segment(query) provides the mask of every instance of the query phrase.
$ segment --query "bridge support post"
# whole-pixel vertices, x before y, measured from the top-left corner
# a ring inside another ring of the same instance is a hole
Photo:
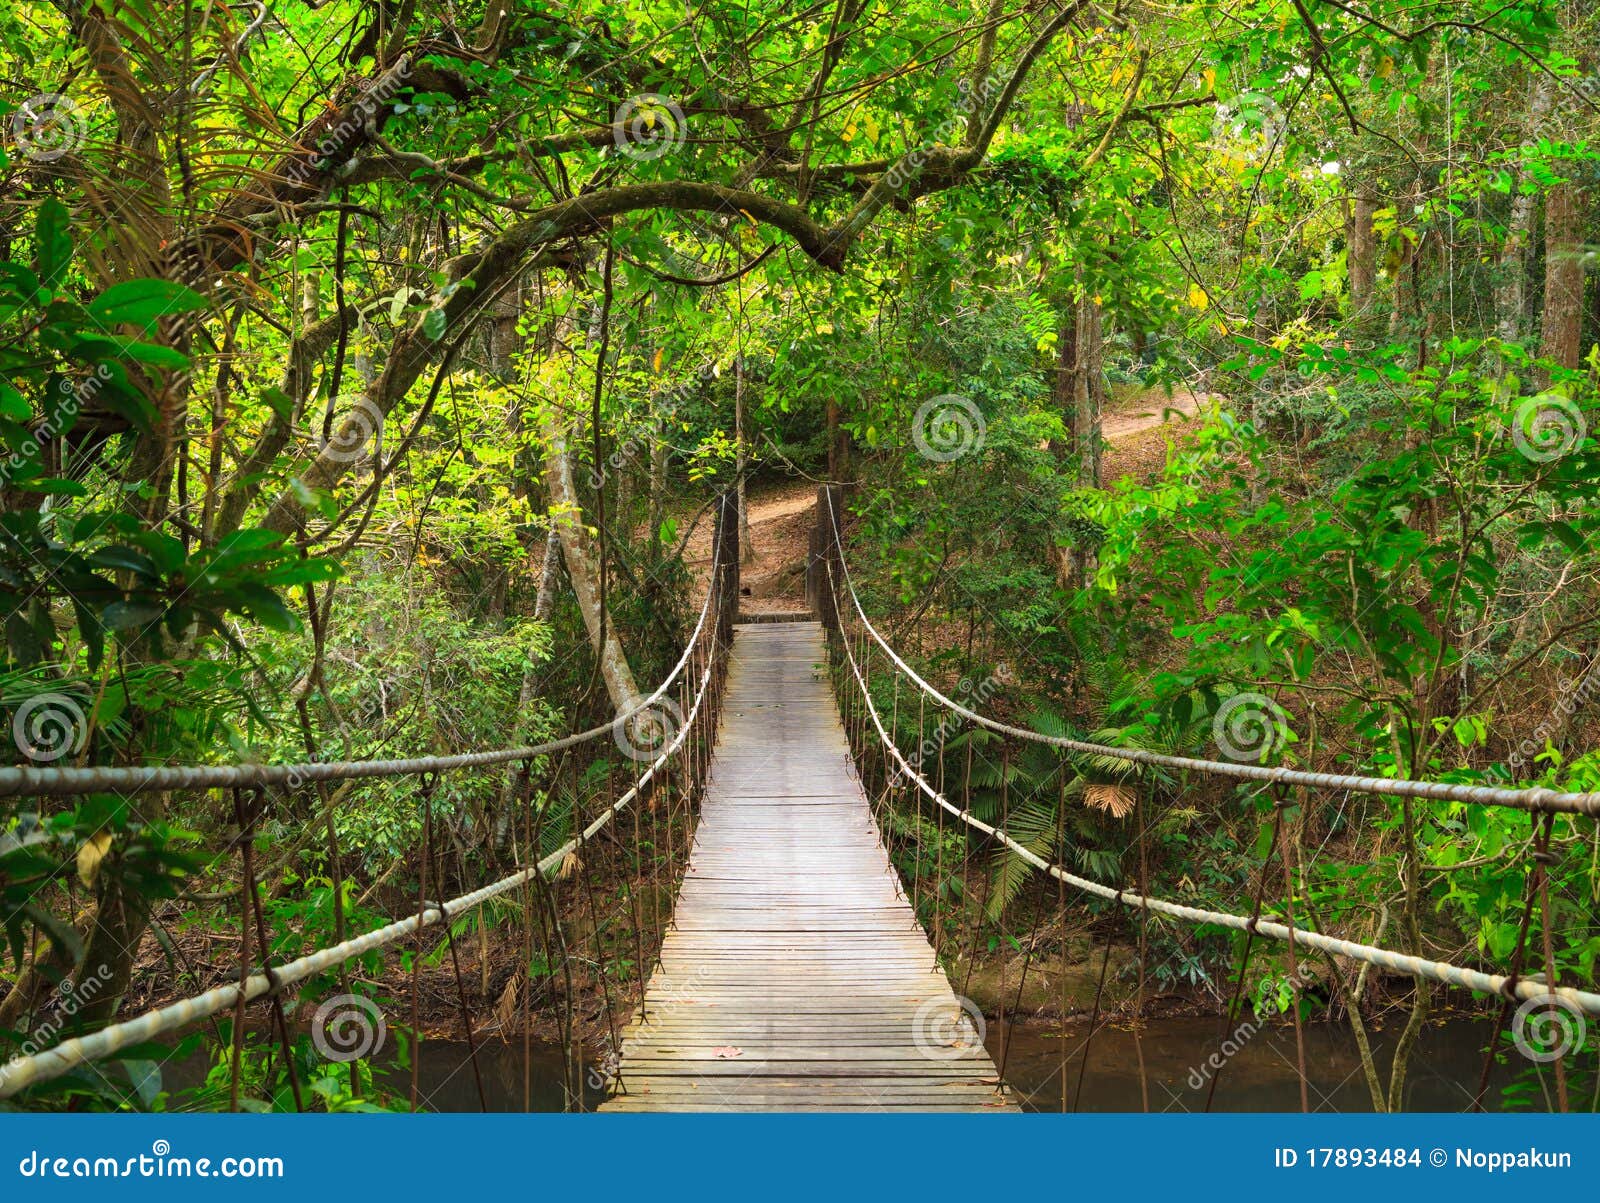
[[[740,593],[740,564],[739,511],[737,490],[731,488],[718,495],[713,536],[716,549],[715,557],[719,567],[719,579],[711,583],[717,594],[717,634],[725,645],[732,640],[732,628],[738,613]]]
[[[821,594],[826,585],[826,581],[822,558],[826,546],[823,535],[823,528],[819,519],[812,524],[809,533],[808,557],[805,578],[805,594],[807,607],[812,613],[820,616],[822,612],[822,603]]]
[[[839,629],[837,599],[834,590],[842,582],[843,570],[840,552],[843,505],[843,488],[837,485],[823,485],[818,488],[816,507],[816,521],[812,530],[807,571],[807,597],[824,628],[836,634]],[[829,582],[829,565],[832,569],[832,588]]]

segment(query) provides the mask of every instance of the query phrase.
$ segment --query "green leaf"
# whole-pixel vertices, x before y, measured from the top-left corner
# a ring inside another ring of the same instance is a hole
[[[21,910],[49,939],[54,947],[63,951],[72,962],[80,961],[84,952],[81,940],[74,927],[34,901],[23,903]]]
[[[151,579],[159,577],[159,571],[153,560],[136,550],[120,545],[109,545],[98,549],[87,557],[88,562],[95,566],[128,571]]]
[[[104,610],[101,616],[101,622],[107,629],[117,631],[138,627],[146,627],[159,621],[168,609],[163,603],[148,601],[115,602]]]
[[[155,367],[170,369],[184,369],[190,365],[189,357],[172,348],[136,340],[128,340],[123,343],[123,352],[127,358]]]
[[[279,420],[287,423],[292,417],[294,405],[293,399],[281,389],[276,387],[269,387],[264,389],[261,395],[262,400]]]
[[[36,478],[16,483],[15,487],[22,490],[57,495],[84,497],[88,495],[86,488],[78,482],[62,478]]]
[[[27,421],[32,415],[32,408],[26,399],[9,381],[0,377],[0,418],[8,419],[19,423]]]
[[[1576,553],[1582,552],[1585,547],[1585,541],[1582,535],[1569,524],[1562,521],[1554,521],[1549,524],[1549,531],[1553,534],[1570,550]]]
[[[69,231],[70,215],[65,205],[54,197],[43,202],[39,208],[36,225],[36,265],[40,283],[54,287],[59,285],[70,263],[72,248]]]
[[[299,630],[299,618],[286,608],[280,598],[264,585],[246,584],[239,587],[237,591],[243,602],[242,609],[257,621],[273,629],[289,632]]]
[[[121,1068],[128,1078],[137,1096],[147,1109],[154,1106],[161,1092],[162,1080],[160,1064],[153,1060],[124,1058],[118,1062]]]
[[[155,279],[140,279],[111,285],[88,304],[87,311],[92,319],[107,326],[129,323],[149,329],[161,318],[206,307],[206,300],[195,291],[175,282]]]

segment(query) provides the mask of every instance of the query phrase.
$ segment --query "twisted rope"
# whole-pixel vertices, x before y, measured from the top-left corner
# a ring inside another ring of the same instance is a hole
[[[1395,797],[1414,797],[1506,807],[1533,812],[1565,812],[1600,817],[1600,793],[1571,793],[1540,788],[1514,789],[1324,773],[1178,756],[1057,737],[1007,724],[980,714],[946,696],[919,675],[895,651],[867,618],[846,565],[836,515],[830,525],[846,587],[863,627],[896,667],[934,700],[957,715],[998,733],[1083,754],[1110,756],[1129,762],[1161,766],[1267,783]]]
[[[494,766],[562,751],[615,731],[654,706],[684,670],[706,626],[716,588],[718,565],[714,548],[711,582],[696,625],[679,661],[655,691],[602,726],[537,745],[419,758],[316,762],[276,765],[151,766],[69,766],[0,768],[0,796],[56,796],[110,791],[128,795],[144,790],[176,790],[279,785],[297,788],[305,782],[370,778],[384,778]]]
[[[81,1064],[108,1056],[127,1046],[149,1040],[235,1006],[242,999],[246,1003],[335,967],[345,960],[394,943],[407,936],[448,921],[462,913],[558,870],[566,856],[591,839],[633,801],[688,738],[715,674],[720,642],[711,640],[711,652],[692,707],[670,745],[651,764],[632,787],[575,836],[535,864],[450,901],[423,906],[417,914],[279,966],[251,974],[243,984],[224,985],[37,1053],[0,1064],[0,1099],[7,1098],[33,1084],[52,1079]]]
[[[1287,925],[1277,921],[1194,907],[1118,889],[1079,876],[1060,866],[1047,861],[1011,838],[1006,832],[980,820],[945,799],[900,752],[884,728],[846,638],[839,640],[878,736],[899,766],[930,799],[971,827],[998,840],[1030,865],[1084,892],[1134,908],[1144,908],[1190,922],[1212,924],[1311,947],[1414,977],[1421,977],[1514,1000],[1559,998],[1589,1014],[1600,1015],[1600,994],[1567,987],[1551,987],[1542,982],[1511,975],[1490,974],[1444,962],[1432,961]],[[832,584],[831,564],[827,573]]]

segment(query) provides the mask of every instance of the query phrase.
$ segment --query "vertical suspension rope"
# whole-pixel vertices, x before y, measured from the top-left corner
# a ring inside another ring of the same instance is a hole
[[[998,933],[999,968],[998,1017],[999,1023],[1000,1061],[1003,1066],[1007,1058],[1008,1033],[1005,1000],[1007,985],[1007,945],[1009,938],[1005,922],[1005,898],[1001,896],[1001,906],[993,919]],[[1001,779],[1001,832],[1009,838],[1009,765],[1010,743],[1002,743],[1000,775]],[[1006,862],[1007,850],[1002,846],[1000,864],[1002,873]]]
[[[453,930],[453,923],[445,922],[446,940],[451,961],[462,1024],[468,1046],[470,1060],[481,1112],[485,1113],[489,1110],[478,1057],[478,1050]],[[480,908],[480,923],[484,920]]]
[[[885,801],[885,831],[886,839],[893,841],[888,851],[889,869],[897,892],[903,893],[900,876],[896,869],[893,852],[894,845],[904,848],[904,841],[899,839],[895,829],[898,819],[894,784],[887,747],[880,743],[879,748],[880,779]],[[897,738],[898,728],[899,674],[890,664],[889,669],[892,685],[892,706],[889,730],[891,738]],[[913,900],[913,914],[916,906]]]
[[[1221,1030],[1224,1038],[1237,1019],[1253,947],[1255,934],[1263,909],[1267,877],[1273,856],[1277,853],[1282,824],[1283,810],[1281,798],[1275,797],[1274,802],[1272,827],[1262,864],[1251,916],[1245,930],[1245,940],[1233,995],[1224,1016]],[[1209,1113],[1222,1072],[1227,1063],[1225,1059],[1211,1076],[1203,1111]]]
[[[667,897],[675,897],[678,887],[677,813],[681,806],[686,806],[687,782],[691,775],[694,755],[694,738],[692,732],[685,740],[682,759],[675,767],[668,793],[665,821],[665,838],[667,853]],[[685,703],[687,698],[689,681],[695,670],[695,666],[691,661],[679,686],[679,714],[687,713]],[[676,930],[675,908],[667,905],[665,930]],[[657,905],[659,910],[662,900],[658,896]]]
[[[1041,907],[1035,906],[1027,946],[1024,951],[1024,956],[1016,992],[1011,1009],[1013,1017],[1020,1013],[1026,983],[1033,953],[1038,939],[1040,923],[1043,911]],[[998,1070],[997,1091],[1002,1091],[1010,1045],[1005,1028],[1002,1025],[1002,1035],[1001,1056]],[[1002,993],[1002,1008],[1004,1003]]]
[[[1060,1110],[1064,1115],[1067,1110],[1067,1081],[1068,1057],[1065,1027],[1067,1021],[1069,945],[1067,937],[1065,881],[1057,877],[1057,906],[1061,927],[1061,974],[1060,1019],[1062,1026],[1060,1080]],[[1064,864],[1066,860],[1065,831],[1067,775],[1067,763],[1064,759],[1060,768],[1061,776],[1057,807],[1056,853],[1058,861]]]
[[[1550,847],[1554,815],[1546,813],[1540,822],[1537,845],[1534,854],[1537,876],[1546,982],[1552,994],[1559,984],[1553,941],[1549,886],[1549,866],[1556,861]],[[1565,1068],[1564,1051],[1558,1043],[1553,1062],[1559,1112],[1566,1114],[1569,1110],[1568,1088]]]
[[[609,1056],[617,1059],[617,1072],[615,1080],[618,1086],[623,1086],[620,1070],[620,1045],[610,987],[606,973],[600,911],[594,888],[593,875],[586,864],[580,864],[579,870],[587,896],[590,912],[594,961],[600,980],[601,992],[609,1042]],[[610,1067],[608,1063],[602,1069],[602,1077],[609,1073]]]
[[[424,816],[421,857],[418,870],[417,919],[410,986],[410,1013],[412,1034],[410,1094],[410,1112],[417,1112],[421,1053],[424,1042],[420,1024],[419,978],[423,951],[423,922],[427,905],[427,882],[431,851],[430,845],[431,827],[431,798],[438,781],[438,773],[429,773],[420,778],[421,798]]]
[[[945,922],[940,905],[941,896],[946,896],[950,893],[944,875],[945,829],[945,808],[936,805],[937,835],[934,899],[932,911],[934,928],[934,949],[937,960],[942,955]],[[937,728],[938,738],[938,793],[944,797],[945,783],[945,744],[946,726],[942,716]]]
[[[1112,930],[1107,928],[1101,966],[1092,1008],[1089,1030],[1085,1040],[1071,1108],[1074,1113],[1078,1111],[1081,1101],[1085,1076],[1091,1053],[1093,1040],[1100,1024],[1104,991],[1109,965],[1113,936]],[[1122,892],[1118,890],[1117,903],[1121,904]]]
[[[325,830],[334,903],[335,941],[340,945],[347,939],[346,920],[344,905],[344,879],[332,807],[324,806]],[[360,1078],[356,1060],[352,1059],[348,1067],[352,1096],[359,1099],[361,1095]],[[347,962],[340,962],[338,974],[341,993],[351,994],[350,979]],[[326,791],[319,789],[319,797]]]
[[[1301,992],[1295,933],[1295,886],[1293,875],[1291,832],[1288,823],[1279,823],[1280,837],[1283,843],[1279,853],[1286,898],[1285,922],[1288,928],[1287,955],[1292,996],[1293,1020],[1295,1034],[1301,1110],[1304,1115],[1310,1113],[1309,1102],[1304,1033],[1300,1006]]]
[[[248,822],[241,798],[241,789],[231,791],[241,850],[239,992],[234,1007],[231,1058],[229,1111],[236,1113],[238,1109],[246,1001],[243,987],[251,974],[251,943],[250,884],[253,874],[253,860],[251,848],[254,823]]]
[[[576,1046],[582,1035],[576,1033],[576,984],[571,959],[552,886],[540,873],[537,878],[550,932],[555,964],[559,964],[564,987],[561,997],[559,1013],[562,1027],[563,1081],[563,1112],[581,1110],[581,1060]]]
[[[585,1037],[581,1007],[581,990],[575,990],[571,998],[571,1006],[574,1014],[572,1043],[575,1068],[573,1085],[575,1110],[581,1114],[585,1109],[585,1089],[586,1079],[584,1069]],[[573,801],[573,827],[576,843],[570,861],[574,873],[582,874],[585,868],[583,854],[585,850],[582,835],[587,823],[587,816],[583,807],[579,767],[575,758],[571,762],[572,768],[571,785]],[[573,956],[572,952],[564,947],[563,951],[570,964]],[[574,923],[579,920],[574,906]],[[575,975],[575,980],[588,983]]]
[[[573,1110],[575,1072],[574,1067],[573,1044],[575,984],[552,886],[543,872],[534,874],[533,881],[538,893],[538,902],[542,913],[541,934],[544,940],[546,967],[553,972],[558,965],[563,978],[564,989],[560,995],[559,1012],[562,1034],[561,1046],[563,1066],[563,1113]],[[543,828],[547,808],[541,808],[536,816],[534,842],[537,849],[543,848]],[[551,776],[552,789],[558,789],[563,766],[558,765]]]
[[[906,792],[911,805],[909,819],[913,826],[914,838],[914,855],[912,889],[912,904],[914,920],[921,925],[921,885],[924,854],[920,791],[913,786]],[[916,763],[920,772],[926,746],[925,729],[925,696],[918,691],[918,714]],[[897,671],[896,676],[896,696],[898,696],[899,675]]]
[[[633,860],[630,879],[627,886],[635,949],[635,975],[638,984],[640,1016],[644,1015],[646,990],[645,971],[646,964],[642,926],[643,918],[638,898],[637,884],[644,871],[641,855],[642,841],[642,823],[639,804],[632,807],[633,833]],[[653,804],[655,787],[652,782],[650,800]]]
[[[1144,821],[1144,790],[1138,787],[1135,791],[1135,822],[1138,834],[1140,915],[1138,947],[1139,955],[1138,978],[1133,1029],[1140,1084],[1142,1109],[1146,1114],[1150,1111],[1147,1073],[1142,1044],[1146,990],[1148,949],[1148,879],[1147,834]]]
[[[660,808],[663,798],[670,807],[673,786],[672,771],[673,763],[669,760],[663,767],[659,788],[654,783],[648,803],[651,833],[651,911],[652,935],[655,946],[659,947],[664,937],[661,919],[661,833]],[[641,1015],[643,1019],[648,1019],[643,1009]]]
[[[253,825],[256,817],[264,808],[264,794],[262,788],[258,786],[251,789],[254,801],[250,808],[251,837],[245,840],[246,858],[246,883],[255,920],[258,947],[261,951],[261,964],[270,984],[269,1009],[279,1035],[286,1074],[297,1114],[305,1109],[293,1060],[292,1044],[278,982],[274,976],[271,963],[270,940],[253,865]]]
[[[444,924],[447,945],[451,963],[461,1019],[463,1026],[481,1112],[488,1113],[487,1099],[478,1058],[476,1041],[453,931],[454,924],[447,919]],[[425,807],[425,831],[424,848],[435,847],[432,835],[432,805]],[[443,870],[434,865],[434,881],[442,887],[444,879]],[[479,907],[479,922],[483,921],[482,909]],[[420,926],[418,934],[420,945],[421,933]]]
[[[1473,1101],[1473,1110],[1481,1114],[1484,1110],[1483,1101],[1487,1091],[1500,1037],[1518,1002],[1515,987],[1521,975],[1525,962],[1527,941],[1530,933],[1532,914],[1538,892],[1537,861],[1535,867],[1529,872],[1518,938],[1513,953],[1507,985],[1490,1032],[1479,1082]]]
[[[531,1111],[531,1004],[533,989],[532,965],[533,953],[533,890],[525,887],[522,892],[524,940],[521,971],[522,1021],[522,1093],[524,1114]],[[522,804],[523,818],[523,847],[521,860],[524,865],[538,865],[538,853],[532,842],[532,813],[531,780],[533,761],[529,759],[522,762],[517,787],[517,795]]]
[[[1044,913],[1042,907],[1034,906],[1034,921],[1030,922],[1026,949],[1022,949],[1022,970],[1016,981],[1016,995],[1011,1002],[1011,1016],[1015,1017],[1022,1012],[1022,992],[1027,989],[1027,970],[1034,961],[1034,948],[1038,943],[1038,922]],[[1005,1080],[1006,1057],[1011,1053],[1011,1040],[1005,1028],[1005,1012],[1002,1008],[1002,1026],[1000,1030],[1000,1084]],[[1005,1009],[1005,993],[1000,993],[1000,1006]],[[997,1083],[998,1090],[1004,1088]]]
[[[965,758],[962,787],[962,812],[970,815],[971,803],[971,783],[974,729],[969,723],[966,731]],[[962,830],[962,910],[970,909],[972,900],[970,875],[971,841],[969,833]],[[961,993],[964,997],[969,994],[971,978],[977,954],[977,934],[981,926],[982,911],[980,907],[973,921],[973,930],[967,945],[967,964]]]

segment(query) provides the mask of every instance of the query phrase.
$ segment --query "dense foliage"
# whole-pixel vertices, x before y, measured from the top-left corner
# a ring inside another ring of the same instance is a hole
[[[1592,700],[1600,667],[1600,335],[1594,14],[1579,2],[1209,0],[1176,8],[1115,2],[550,3],[327,0],[252,7],[67,0],[0,12],[5,140],[0,165],[0,697],[12,732],[0,760],[47,765],[365,758],[503,746],[601,722],[660,679],[682,645],[706,562],[707,501],[720,489],[796,475],[849,483],[853,553],[866,594],[930,671],[1011,718],[1120,745],[1411,778],[1600,789]],[[1144,833],[1153,888],[1230,909],[1297,904],[1302,921],[1442,959],[1507,964],[1531,908],[1562,981],[1597,980],[1600,827],[1481,807],[1258,792],[1021,748],[951,730],[938,755],[968,760],[976,813],[1009,816],[1020,839],[1093,877],[1130,883]],[[104,969],[108,987],[70,1019],[91,1027],[116,1015],[144,958],[171,956],[167,924],[217,930],[240,869],[230,796],[0,797],[0,1052],[32,1041],[56,989]],[[283,950],[398,908],[422,824],[417,780],[275,795],[254,840]],[[459,885],[516,860],[508,772],[451,776],[436,799]],[[1020,860],[982,846],[987,882],[944,881],[923,918],[960,933],[1049,901]],[[1237,951],[1220,933],[1153,925],[1155,980],[1226,999]],[[1328,966],[1305,1004],[1351,1017],[1402,1006],[1410,1045],[1431,995]],[[1111,471],[1103,414],[1178,409],[1164,463]],[[540,789],[555,832],[620,769],[610,747]],[[897,855],[909,876],[945,865],[913,801],[899,798]],[[1593,1037],[1571,1066],[1574,1105],[1600,1090]],[[1276,799],[1292,883],[1265,878]],[[1375,1106],[1402,1105],[1405,1056],[1387,1081],[1368,1063]],[[356,1100],[301,1047],[327,1106]],[[94,1105],[155,1101],[73,1079]],[[288,1105],[265,1056],[253,1092]],[[1128,916],[1093,907],[1100,926],[1132,939]],[[147,1088],[147,1048],[124,1075]],[[927,738],[900,712],[902,747]]]

